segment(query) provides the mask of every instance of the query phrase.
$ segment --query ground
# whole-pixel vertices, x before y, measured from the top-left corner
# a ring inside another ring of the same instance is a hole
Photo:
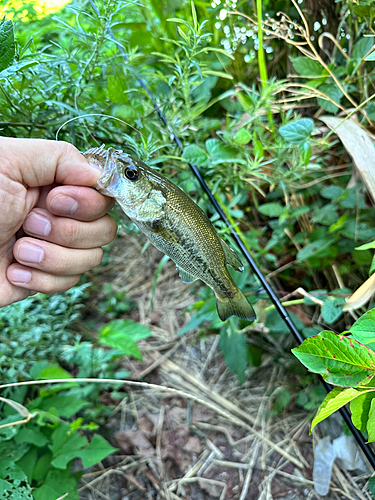
[[[313,413],[296,406],[294,399],[281,411],[275,411],[274,402],[282,387],[294,387],[295,392],[301,390],[298,380],[280,356],[286,357],[295,340],[286,336],[282,338],[283,348],[265,334],[249,333],[248,341],[264,349],[261,366],[250,370],[246,382],[241,386],[227,368],[219,347],[219,336],[201,337],[196,330],[182,336],[175,335],[190,318],[184,311],[195,301],[192,292],[194,285],[184,285],[180,280],[173,264],[169,261],[159,274],[151,310],[150,298],[155,272],[162,255],[150,245],[142,254],[146,239],[141,235],[123,233],[111,249],[109,263],[92,272],[92,281],[110,281],[115,291],[125,291],[137,304],[130,317],[152,328],[153,336],[139,343],[145,362],[125,358],[122,365],[131,372],[131,380],[141,385],[127,387],[127,395],[116,408],[104,426],[113,445],[119,448],[119,453],[83,475],[79,491],[81,500],[142,500],[146,499],[191,500],[234,500],[283,499],[292,500],[320,498],[314,490],[312,478],[314,447],[323,436],[337,437],[342,431],[340,417],[329,418],[328,424],[319,424],[311,437],[309,429]],[[349,472],[335,463],[329,493],[325,498],[361,500],[372,498],[367,487],[369,474]],[[99,294],[90,307],[94,313],[101,298]]]

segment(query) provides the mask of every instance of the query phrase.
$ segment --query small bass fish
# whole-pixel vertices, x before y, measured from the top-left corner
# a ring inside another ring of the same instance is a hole
[[[103,170],[95,188],[104,195],[115,198],[125,213],[147,237],[154,246],[173,260],[184,283],[192,283],[199,278],[215,292],[218,315],[223,322],[233,315],[249,321],[254,321],[256,317],[254,310],[242,292],[233,281],[226,267],[228,265],[241,272],[245,269],[235,253],[219,236],[205,213],[177,186],[141,161],[121,151],[111,148],[107,149],[103,146],[90,149],[83,154],[89,162]]]

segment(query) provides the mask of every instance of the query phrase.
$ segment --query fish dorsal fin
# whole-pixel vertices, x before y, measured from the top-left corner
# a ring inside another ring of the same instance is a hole
[[[193,282],[197,280],[198,278],[192,275],[178,266],[176,264],[176,268],[179,272],[179,275],[183,283],[188,284]]]
[[[231,266],[233,268],[237,271],[243,272],[244,268],[242,263],[241,261],[236,254],[222,238],[221,242],[225,257],[225,261],[227,265]]]

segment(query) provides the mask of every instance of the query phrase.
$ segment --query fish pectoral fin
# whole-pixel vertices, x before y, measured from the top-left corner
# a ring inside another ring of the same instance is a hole
[[[176,269],[179,271],[179,275],[183,283],[188,284],[193,282],[197,280],[198,278],[192,275],[183,269],[176,265]]]
[[[237,271],[243,272],[244,268],[244,267],[241,261],[236,254],[222,238],[221,242],[225,257],[225,263],[233,268]]]
[[[151,222],[161,218],[165,213],[164,206],[165,208],[166,201],[163,195],[159,192],[155,190],[152,190],[148,198],[140,205],[138,209],[135,217],[138,221],[143,222]]]

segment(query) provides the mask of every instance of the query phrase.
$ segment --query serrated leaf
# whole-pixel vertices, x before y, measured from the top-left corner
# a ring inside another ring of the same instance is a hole
[[[258,211],[264,215],[268,216],[269,217],[279,217],[283,212],[284,208],[280,203],[276,203],[274,202],[272,203],[267,203],[263,204],[258,207]]]
[[[116,451],[119,450],[110,445],[101,435],[95,434],[92,439],[88,446],[79,453],[79,456],[82,460],[84,467],[91,467],[105,458]]]
[[[280,127],[279,131],[281,135],[285,140],[287,142],[291,144],[298,144],[308,140],[312,132],[314,127],[314,123],[312,119],[308,118],[302,118],[302,119],[292,122]]]
[[[375,396],[375,391],[371,391],[360,395],[350,403],[350,408],[352,421],[356,428],[363,432],[367,431],[367,423],[369,419],[369,414],[372,401]]]
[[[195,165],[199,167],[203,167],[208,165],[209,159],[207,153],[203,149],[198,146],[194,145],[190,145],[185,148],[183,152],[182,157],[184,159],[189,163]]]
[[[375,374],[375,353],[371,349],[355,340],[341,335],[337,335],[330,331],[323,331],[319,335],[307,339],[302,343],[300,347],[292,349],[293,354],[312,372],[321,374],[326,381],[334,385],[338,385],[344,387],[354,387],[368,384]]]
[[[375,342],[375,307],[364,314],[354,323],[350,329],[351,333],[356,340],[362,343],[367,344]]]
[[[375,407],[374,398],[371,402],[370,408],[368,416],[367,426],[368,438],[368,442],[374,442],[375,440]]]
[[[317,424],[348,403],[362,395],[365,391],[352,388],[347,388],[335,387],[325,398],[319,408],[317,413],[312,422],[310,430],[310,435],[314,428]],[[367,392],[373,392],[375,389],[368,389]]]
[[[248,354],[245,336],[235,333],[228,328],[221,328],[220,337],[220,341],[219,343],[221,351],[228,367],[231,372],[237,375],[238,381],[241,385],[246,379],[245,371],[247,367],[247,358]]]
[[[327,323],[331,324],[338,320],[338,319],[342,314],[342,312],[345,302],[344,298],[335,298],[329,297],[324,303],[321,309],[321,313],[323,318]]]
[[[14,58],[15,54],[15,43],[14,38],[13,25],[12,21],[8,20],[0,23],[0,72],[4,70],[13,63]]]

